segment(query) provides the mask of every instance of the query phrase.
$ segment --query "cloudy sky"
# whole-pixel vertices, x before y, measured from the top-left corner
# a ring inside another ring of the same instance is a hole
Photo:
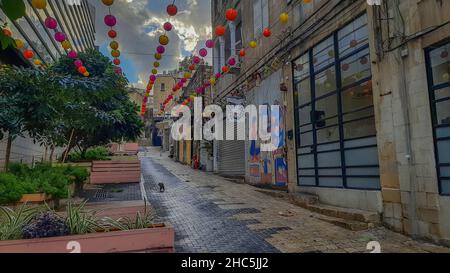
[[[177,69],[180,58],[194,54],[198,54],[198,50],[204,46],[205,42],[211,35],[211,23],[210,10],[211,0],[176,0],[175,3],[178,7],[179,13],[174,17],[167,16],[166,7],[174,0],[116,0],[110,12],[117,17],[118,23],[115,29],[119,34],[116,39],[120,44],[122,67],[129,80],[134,86],[143,88],[146,84],[155,60],[153,56],[158,45],[158,38],[163,30],[163,24],[169,20],[174,26],[174,30],[169,33],[170,43],[167,47],[159,71]],[[110,41],[107,35],[109,28],[104,24],[103,19],[109,12],[108,7],[104,6],[101,1],[91,1],[96,7],[96,42],[100,47],[101,52],[110,57],[110,50],[108,46]]]

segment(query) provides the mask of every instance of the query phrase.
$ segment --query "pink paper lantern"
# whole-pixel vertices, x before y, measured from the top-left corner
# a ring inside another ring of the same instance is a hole
[[[118,68],[115,68],[115,73],[118,75],[122,75],[122,69],[120,67],[116,67]]]
[[[83,64],[81,60],[76,60],[75,62],[74,60],[74,65],[78,68],[82,66],[83,66]]]
[[[54,37],[56,41],[61,42],[65,41],[66,39],[66,35],[64,33],[60,32],[56,32]]]
[[[165,47],[161,45],[162,46],[158,46],[157,48],[157,52],[160,54],[164,54],[165,52]]]
[[[45,22],[45,26],[50,29],[56,29],[58,25],[57,21],[55,21],[57,20],[51,17],[47,17],[49,18],[46,18]]]
[[[216,73],[215,77],[217,78],[215,79],[219,79],[221,77],[221,73]]]
[[[72,51],[69,52],[67,56],[72,59],[78,58],[77,57],[77,52],[72,50]]]
[[[117,21],[116,17],[112,15],[106,15],[104,19],[104,22],[107,26],[112,27],[116,25]]]
[[[150,81],[154,82],[155,80],[156,82],[156,76],[155,75],[151,75],[150,77]]]
[[[214,48],[214,41],[212,40],[207,40],[206,43],[206,47],[209,48]]]
[[[163,27],[164,27],[164,30],[167,31],[171,31],[173,29],[173,25],[169,22],[166,22]]]
[[[196,55],[193,59],[193,61],[195,64],[199,64],[201,61],[201,59],[197,56]]]
[[[228,62],[230,66],[234,66],[236,63],[236,59],[234,58],[230,58]]]
[[[208,55],[208,51],[206,49],[202,48],[201,50],[200,48],[199,55],[202,57],[206,57]]]

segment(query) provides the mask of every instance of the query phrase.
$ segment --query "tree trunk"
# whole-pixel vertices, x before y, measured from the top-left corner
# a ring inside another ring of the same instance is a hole
[[[65,152],[62,162],[64,164],[69,153],[72,147],[72,141],[74,134],[75,129],[72,129],[72,130],[69,140],[68,146]]]
[[[6,151],[5,158],[5,165],[4,167],[5,171],[8,171],[10,160],[12,144],[12,140],[13,140],[11,135],[8,135]]]
[[[55,148],[55,147],[53,144],[51,147],[50,157],[49,160],[51,164],[53,163],[53,159]]]

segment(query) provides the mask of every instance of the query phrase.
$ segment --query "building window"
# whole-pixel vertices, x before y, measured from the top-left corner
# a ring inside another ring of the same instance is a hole
[[[265,28],[269,27],[269,5],[268,0],[253,0],[253,10],[254,32],[254,37],[257,38],[261,36]]]
[[[166,87],[165,84],[166,83],[161,83],[160,91],[163,92],[167,91],[166,90],[166,88],[164,87]]]
[[[367,16],[363,15],[315,46],[294,62],[295,107],[297,142],[298,170],[298,184],[304,186],[332,187],[357,189],[380,190],[379,165],[376,138],[369,50],[367,24]]]
[[[439,181],[439,190],[442,195],[450,195],[450,108],[450,42],[427,49],[426,50],[426,61],[429,87],[432,113],[432,120],[434,131],[434,140],[437,165],[437,169]]]

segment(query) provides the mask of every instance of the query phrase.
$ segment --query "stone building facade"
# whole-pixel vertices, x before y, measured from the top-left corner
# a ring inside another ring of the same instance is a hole
[[[276,183],[279,169],[265,164],[264,159],[272,159],[281,155],[285,160],[287,188],[291,194],[306,193],[316,195],[323,204],[375,212],[382,216],[383,224],[397,231],[416,237],[424,238],[446,244],[450,244],[450,126],[450,65],[449,51],[450,29],[449,16],[450,0],[400,1],[381,1],[380,5],[370,5],[365,0],[296,1],[292,0],[282,1],[267,0],[235,1],[216,0],[212,6],[212,26],[227,25],[225,37],[215,37],[214,68],[217,73],[230,57],[237,56],[240,48],[245,48],[246,56],[218,82],[214,89],[215,103],[226,105],[227,97],[241,96],[247,104],[279,104],[285,115],[279,122],[284,131],[284,141],[275,155],[258,155],[257,145],[246,144],[246,181],[255,184]],[[233,24],[225,21],[225,10],[232,7],[238,9],[240,16]],[[289,21],[283,25],[278,17],[284,12],[289,13]],[[268,39],[261,34],[264,28],[269,28],[272,34]],[[258,45],[254,49],[247,46],[254,40]]]

